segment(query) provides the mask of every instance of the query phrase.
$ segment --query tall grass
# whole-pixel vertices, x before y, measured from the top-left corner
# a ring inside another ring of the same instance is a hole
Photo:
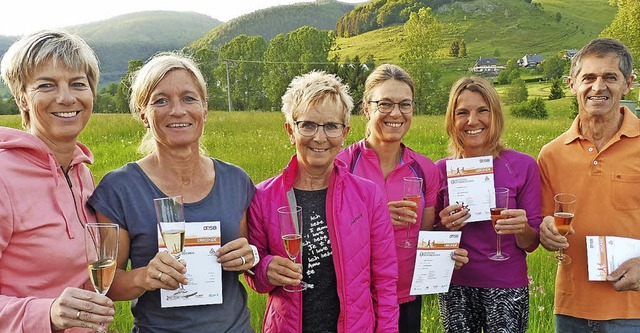
[[[214,111],[209,114],[203,142],[210,155],[235,164],[245,169],[256,183],[275,175],[285,166],[294,151],[283,129],[283,116],[277,112],[228,112]],[[144,131],[143,126],[128,115],[95,114],[79,139],[93,150],[96,162],[91,166],[97,183],[109,171],[142,157],[135,151]],[[569,101],[566,99],[549,104],[550,120],[507,119],[507,130],[503,138],[508,146],[536,157],[540,148],[567,128],[571,121],[567,116]],[[529,333],[544,333],[553,331],[553,295],[556,266],[549,252],[539,249],[528,257],[529,273],[531,277],[530,324]],[[447,137],[444,131],[444,116],[415,116],[412,127],[405,140],[406,144],[435,161],[446,156]],[[435,295],[423,298],[423,323],[422,332],[442,332]],[[253,328],[260,332],[266,297],[248,289]],[[116,322],[112,326],[122,333],[131,331],[132,320],[128,302],[117,302]],[[364,119],[359,116],[352,116],[352,128],[347,140],[347,144],[360,140],[364,132]],[[0,116],[0,125],[19,128],[20,124],[19,116]]]

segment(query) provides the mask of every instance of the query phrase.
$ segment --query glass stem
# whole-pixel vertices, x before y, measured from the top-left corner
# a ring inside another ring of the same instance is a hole
[[[497,234],[496,243],[497,241],[497,246],[496,255],[499,256],[502,254],[501,251],[501,235],[499,234]]]
[[[558,256],[557,254],[556,258],[561,261],[564,260],[563,250],[561,247],[558,252]]]
[[[410,230],[411,224],[409,224],[407,225],[406,236],[406,240],[408,244],[410,237],[409,239],[410,234]]]

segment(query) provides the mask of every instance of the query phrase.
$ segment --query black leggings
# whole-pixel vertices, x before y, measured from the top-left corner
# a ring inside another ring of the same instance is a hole
[[[420,333],[421,325],[421,310],[422,300],[421,296],[416,296],[415,300],[405,303],[399,305],[399,333]]]
[[[444,332],[449,333],[524,333],[528,325],[529,303],[528,287],[516,288],[479,288],[455,285],[451,285],[448,293],[438,294],[438,300]]]

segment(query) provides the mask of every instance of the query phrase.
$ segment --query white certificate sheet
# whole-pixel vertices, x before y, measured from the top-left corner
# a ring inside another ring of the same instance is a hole
[[[632,258],[640,256],[640,240],[630,238],[611,236],[586,236],[587,248],[588,272],[589,281],[605,281],[608,274],[616,269],[625,261]]]
[[[446,161],[449,205],[458,203],[468,208],[471,216],[466,222],[473,222],[490,220],[490,209],[495,202],[495,198],[491,196],[489,190],[494,187],[493,163],[493,156],[484,156],[479,157],[449,160]]]
[[[221,247],[221,240],[220,221],[213,222],[189,222],[185,224],[185,245],[181,259],[187,263],[187,276],[189,284],[183,286],[186,291],[181,293],[174,290],[161,289],[161,304],[162,308],[222,303],[222,269],[214,253]],[[161,235],[158,229],[159,251],[167,251]]]
[[[411,286],[410,295],[421,295],[448,292],[455,264],[451,256],[455,249],[459,247],[461,231],[420,231],[418,240],[416,262]]]

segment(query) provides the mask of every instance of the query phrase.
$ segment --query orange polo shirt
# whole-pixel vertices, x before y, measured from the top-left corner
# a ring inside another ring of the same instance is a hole
[[[573,193],[577,197],[573,224],[576,234],[568,236],[570,247],[564,252],[571,256],[572,263],[558,268],[556,284],[554,313],[595,320],[640,318],[640,292],[633,291],[617,292],[608,281],[588,281],[586,250],[586,236],[602,235],[627,237],[640,239],[640,121],[628,108],[621,107],[620,111],[624,116],[621,128],[599,153],[593,143],[583,137],[579,131],[579,121],[577,117],[569,129],[541,149],[538,160],[542,181],[542,216],[552,215],[554,207],[553,198],[555,193],[566,192]]]

